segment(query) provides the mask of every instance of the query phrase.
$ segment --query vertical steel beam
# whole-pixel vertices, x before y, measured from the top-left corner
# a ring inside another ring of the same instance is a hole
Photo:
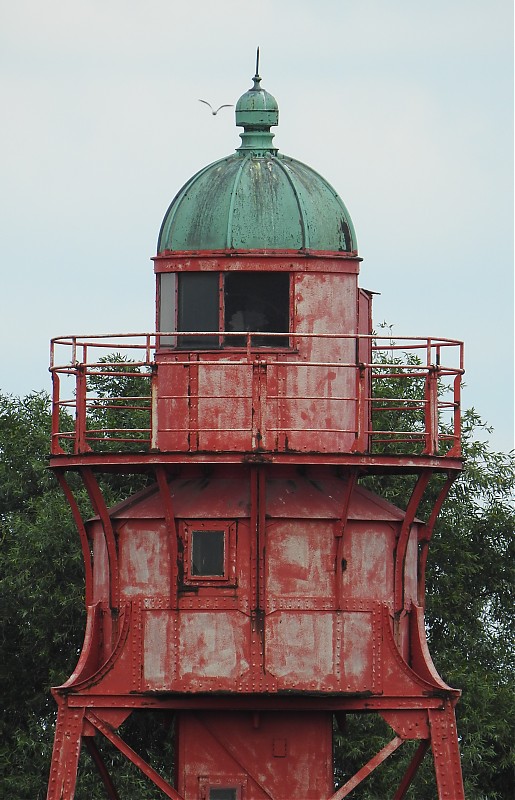
[[[429,722],[431,730],[431,740],[439,800],[465,800],[457,732],[454,708],[450,700],[445,700],[443,710],[435,709],[429,709]]]
[[[367,443],[368,439],[367,408],[367,371],[364,363],[359,362],[356,366],[356,393],[355,406],[356,410],[355,419],[356,438],[351,448],[353,452],[364,452],[369,449]],[[358,340],[356,340],[356,350],[358,347]]]
[[[75,452],[80,454],[86,452],[90,449],[86,441],[87,420],[86,407],[87,385],[85,372],[86,368],[86,364],[76,364],[76,408],[75,431]]]
[[[336,588],[336,606],[339,611],[343,606],[342,588],[343,582],[343,557],[344,531],[347,524],[350,502],[357,478],[357,473],[355,469],[348,472],[344,493],[342,509],[341,515],[336,527],[335,534],[337,540],[336,559]]]
[[[425,430],[425,437],[426,441],[423,453],[430,455],[438,455],[438,449],[438,371],[436,367],[430,365],[425,381],[424,397],[425,403],[424,408]]]
[[[60,379],[57,372],[52,372],[52,407],[51,430],[51,454],[54,455],[63,454],[64,450],[60,445],[59,439],[60,423]]]
[[[199,448],[199,369],[198,356],[192,353],[189,357],[188,370],[188,446],[189,452],[196,452]]]
[[[178,538],[174,512],[173,504],[164,466],[156,466],[155,470],[156,478],[163,506],[167,532],[167,539],[169,555],[170,573],[170,600],[172,609],[177,609],[178,605],[178,568],[177,564],[178,554]]]
[[[78,763],[80,754],[83,722],[84,718],[84,709],[79,708],[69,709],[65,698],[57,698],[59,704],[47,795],[47,800],[73,800],[75,793]]]

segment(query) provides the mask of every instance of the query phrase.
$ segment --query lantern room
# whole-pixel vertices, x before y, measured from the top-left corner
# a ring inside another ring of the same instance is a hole
[[[157,424],[155,444],[161,450],[293,451],[352,450],[357,409],[355,401],[355,335],[371,336],[370,294],[357,288],[359,263],[354,230],[348,211],[334,189],[313,169],[276,151],[270,129],[278,123],[277,101],[261,87],[258,75],[252,88],[241,97],[236,106],[236,124],[243,127],[241,147],[233,154],[201,170],[178,192],[164,218],[154,261],[157,278],[157,329],[163,332],[158,341]],[[209,431],[177,428],[175,410],[185,420],[193,398],[198,397],[197,417],[213,421]],[[360,359],[370,362],[370,339],[360,341]],[[227,402],[237,396],[238,404]]]

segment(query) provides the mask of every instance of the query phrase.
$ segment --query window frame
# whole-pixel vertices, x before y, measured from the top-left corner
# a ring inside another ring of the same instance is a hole
[[[199,775],[199,795],[202,800],[209,800],[211,789],[227,789],[236,791],[236,800],[244,800],[247,793],[247,777],[242,774],[223,775],[225,776],[209,775]]]
[[[217,288],[218,298],[218,330],[212,332],[217,335],[217,341],[208,342],[207,336],[205,345],[194,342],[188,342],[188,331],[179,328],[181,309],[180,286],[183,275],[202,274],[202,271],[182,270],[173,273],[176,277],[174,282],[164,279],[169,286],[173,295],[168,298],[164,296],[163,287],[160,282],[159,303],[159,328],[162,329],[162,319],[170,320],[173,314],[175,320],[174,331],[181,335],[176,337],[168,336],[161,341],[162,346],[188,351],[205,351],[221,350],[240,351],[249,349],[246,343],[231,344],[231,332],[226,330],[226,302],[225,285],[226,275],[235,274],[226,270],[205,271],[218,276]],[[282,275],[286,274],[288,278],[288,306],[287,311],[288,329],[284,331],[270,332],[270,337],[266,332],[252,331],[257,334],[265,332],[265,340],[269,338],[280,337],[285,340],[284,344],[256,344],[250,341],[250,349],[260,351],[264,349],[268,351],[288,351],[292,349],[291,338],[294,333],[293,327],[294,317],[293,311],[294,283],[294,274],[285,270],[278,271],[268,270],[238,270],[238,275],[247,273],[266,275],[275,274]]]
[[[187,586],[236,587],[236,522],[224,520],[185,520],[180,523],[180,533],[183,546],[183,584]],[[193,544],[193,534],[198,531],[222,531],[224,535],[224,575],[201,575],[193,574],[192,566]]]

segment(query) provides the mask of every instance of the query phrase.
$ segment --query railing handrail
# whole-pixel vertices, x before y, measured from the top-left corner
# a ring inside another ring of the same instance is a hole
[[[439,337],[409,336],[392,339],[391,335],[327,333],[236,331],[158,332],[59,336],[52,339],[50,368],[54,379],[52,440],[54,452],[60,452],[59,441],[74,440],[77,453],[89,448],[88,441],[131,442],[147,446],[153,438],[153,418],[155,414],[154,383],[157,371],[169,363],[172,354],[171,364],[197,365],[203,369],[222,366],[226,369],[250,368],[253,379],[255,369],[325,368],[332,370],[352,370],[355,374],[355,394],[349,397],[341,395],[321,396],[308,392],[302,395],[268,393],[268,401],[327,400],[356,404],[355,428],[333,428],[341,433],[355,433],[357,449],[384,442],[383,435],[397,444],[415,439],[425,442],[425,453],[438,454],[441,442],[451,442],[450,449],[442,455],[459,453],[461,376],[463,372],[463,343],[458,340]],[[142,379],[149,382],[149,392],[129,395],[104,395],[90,381],[109,377]],[[149,413],[149,425],[88,427],[89,415],[96,411]],[[421,418],[414,429],[398,430],[393,426],[385,430],[370,423],[370,414],[403,412],[420,412]],[[342,353],[348,358],[348,343],[353,344],[353,360],[340,361],[333,354],[326,360],[315,350],[313,359],[306,355],[306,347],[321,340],[342,342]],[[392,395],[381,397],[374,393],[374,387],[396,380],[410,381],[418,392],[423,386],[423,396],[412,397]],[[217,336],[221,347],[174,347],[168,342],[160,349],[159,342],[166,338],[176,341]],[[61,397],[60,376],[75,378],[74,397]],[[65,431],[60,429],[60,411],[75,412],[75,429]],[[288,338],[289,346],[256,346],[252,338],[277,340],[278,336]],[[188,397],[191,402],[204,399],[197,386],[188,384]],[[190,431],[196,433],[214,430],[190,421]],[[452,417],[446,429],[441,423],[440,412],[448,412]],[[65,363],[57,363],[64,347],[70,359]],[[225,346],[230,337],[239,337],[238,346]],[[186,395],[168,394],[170,400],[184,399]],[[268,429],[285,433],[278,425],[270,424]],[[310,428],[290,428],[292,432],[317,430]],[[447,397],[440,397],[443,382],[448,393]],[[113,354],[112,360],[100,355],[107,350]],[[381,362],[373,359],[376,354],[383,354]],[[245,394],[235,400],[249,400]]]

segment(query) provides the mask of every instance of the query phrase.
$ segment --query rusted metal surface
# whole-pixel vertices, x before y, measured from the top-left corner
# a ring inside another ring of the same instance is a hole
[[[275,695],[280,708],[282,692],[293,693],[299,714],[306,703],[302,694],[320,696],[313,709],[324,709],[324,696],[332,697],[329,709],[384,709],[385,717],[401,738],[429,738],[429,710],[433,709],[437,720],[443,692],[454,698],[457,694],[437,677],[424,641],[423,622],[406,629],[404,643],[394,627],[396,580],[393,564],[408,525],[415,544],[419,526],[414,507],[405,513],[330,468],[221,467],[207,475],[192,471],[171,478],[159,467],[156,486],[109,512],[109,525],[101,516],[86,523],[85,530],[93,551],[93,611],[81,666],[57,695],[67,699],[66,708],[86,709],[86,718],[161,787],[151,767],[138,759],[123,742],[124,738],[96,722],[95,708],[154,707],[184,708],[184,731],[192,729],[190,708],[210,707],[205,697],[225,692],[223,717],[215,716],[215,731],[227,716],[227,707],[237,710],[240,695],[247,707],[259,709],[258,694]],[[300,733],[304,724],[312,731],[313,711],[299,718],[296,737],[268,721],[266,739],[253,750],[249,764],[238,735],[223,727],[223,757],[211,736],[199,740],[197,751],[189,742],[189,732],[178,738],[184,783],[169,788],[169,797],[197,798],[191,789],[199,774],[211,774],[206,786],[224,785],[224,776],[239,781],[241,797],[287,797],[274,758],[284,758],[285,770],[306,764],[306,756],[296,749],[301,741],[309,741],[309,756],[318,753],[320,763],[331,764],[329,756],[313,749],[313,740]],[[189,573],[188,531],[202,529],[226,531],[226,553],[222,574],[214,579]],[[418,565],[417,547],[403,546],[403,608],[406,621],[415,615]],[[285,756],[274,756],[272,775],[264,783],[254,779],[252,764],[268,763],[265,756],[272,745]],[[118,573],[114,574],[108,559],[108,539],[114,535],[117,544]],[[359,773],[348,791],[383,761],[384,751]],[[332,795],[329,787],[318,795],[318,780],[307,785],[305,797],[322,798]],[[56,747],[72,773],[75,767],[57,737]],[[118,584],[119,610],[114,609],[112,585]],[[200,704],[180,703],[178,699],[199,696]],[[73,735],[81,739],[80,727],[73,727]],[[413,491],[413,507],[422,491]],[[73,722],[73,711],[62,712]]]
[[[187,797],[203,798],[209,800],[209,787],[229,786],[237,790],[236,798],[270,800],[280,797],[318,798],[324,800],[332,793],[333,779],[331,766],[332,756],[332,714],[325,712],[311,714],[309,721],[300,712],[229,712],[223,716],[209,710],[192,714],[180,713],[177,722],[179,749],[178,756],[181,763],[188,759],[196,768],[180,771],[178,778],[178,789]],[[198,793],[199,774],[201,787]]]

